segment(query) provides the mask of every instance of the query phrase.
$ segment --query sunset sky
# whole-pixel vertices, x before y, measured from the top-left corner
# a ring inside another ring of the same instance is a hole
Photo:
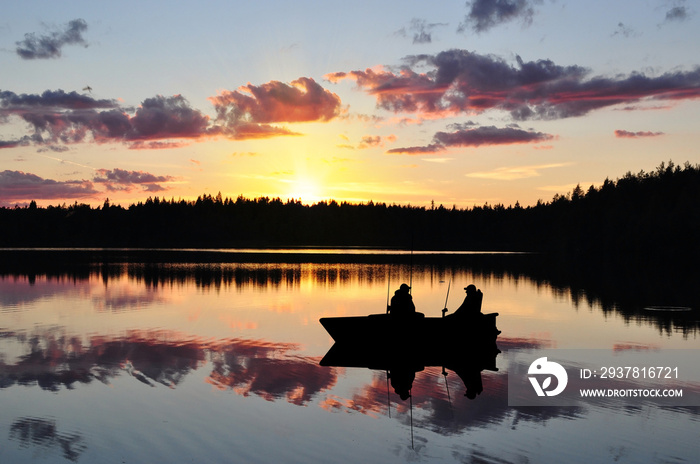
[[[700,163],[700,2],[687,0],[603,1],[542,0],[253,2],[201,1],[184,6],[162,1],[59,2],[31,1],[4,6],[0,24],[0,206],[26,205],[31,199],[44,206],[78,202],[99,205],[107,198],[124,206],[151,197],[195,199],[200,195],[295,198],[309,204],[324,199],[465,207],[495,203],[530,205],[559,194],[642,170],[651,171],[663,161]]]

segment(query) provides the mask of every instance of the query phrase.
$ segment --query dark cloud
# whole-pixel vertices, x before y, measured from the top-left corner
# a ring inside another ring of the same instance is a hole
[[[437,132],[433,137],[432,143],[426,146],[422,146],[390,149],[387,153],[408,154],[425,154],[443,151],[450,147],[478,147],[484,145],[503,145],[542,142],[552,140],[553,136],[545,133],[525,130],[515,127],[498,128],[494,126],[485,126],[468,129],[462,129],[452,132]]]
[[[0,140],[0,149],[7,148],[14,148],[22,145],[21,141],[6,141]]]
[[[91,182],[86,180],[76,181],[65,181],[61,182],[49,179],[44,179],[34,174],[17,171],[4,170],[0,174],[0,198],[4,204],[8,204],[13,201],[30,200],[84,198],[98,193]]]
[[[429,23],[423,19],[413,18],[407,30],[405,27],[396,32],[396,35],[399,35],[403,37],[408,37],[409,33],[412,34],[413,43],[416,44],[432,43],[432,32],[434,28],[441,26],[447,26],[447,23]]]
[[[659,132],[643,131],[633,132],[625,130],[615,130],[615,136],[619,138],[631,138],[650,137],[654,137],[664,135],[664,132]]]
[[[332,83],[342,79],[356,80],[358,86],[377,98],[377,107],[394,112],[424,113],[433,116],[452,116],[459,113],[477,114],[492,109],[508,111],[515,120],[542,119],[557,119],[584,115],[593,110],[620,104],[630,104],[652,99],[663,100],[691,99],[700,97],[700,67],[687,71],[676,71],[653,77],[637,72],[626,76],[586,78],[591,73],[581,66],[560,66],[550,60],[526,61],[516,56],[516,64],[512,65],[497,57],[478,54],[463,50],[448,50],[435,55],[420,55],[407,57],[405,66],[398,71],[368,69],[364,71],[339,72],[325,76]],[[426,73],[417,73],[411,68],[417,66],[434,68]]]
[[[665,20],[666,22],[675,21],[683,21],[689,18],[691,12],[684,6],[675,6],[666,12]]]
[[[177,138],[199,138],[207,133],[209,122],[209,117],[190,107],[188,101],[180,95],[167,97],[159,96],[145,99],[134,115],[129,121],[131,128],[125,135],[126,140],[147,140]]]
[[[288,84],[276,81],[272,81],[259,86],[249,84],[234,91],[225,91],[210,99],[217,112],[217,120],[226,136],[236,139],[259,138],[283,135],[299,135],[284,128],[275,127],[269,124],[321,121],[328,121],[340,115],[341,101],[337,95],[325,89],[312,79],[303,77]]]
[[[16,52],[22,59],[42,59],[57,58],[61,56],[61,49],[66,45],[88,45],[82,34],[87,31],[88,26],[85,20],[81,19],[75,19],[66,24],[62,30],[49,32],[48,34],[38,36],[34,33],[27,33],[22,41],[16,42]]]
[[[0,121],[8,122],[10,116],[18,117],[28,123],[32,133],[19,141],[11,142],[0,142],[0,146],[32,143],[42,145],[68,144],[81,142],[90,136],[98,143],[113,142],[123,142],[136,144],[135,148],[163,148],[163,145],[148,145],[143,142],[173,139],[194,139],[217,134],[217,128],[209,128],[209,117],[190,107],[186,99],[179,95],[168,97],[158,96],[147,99],[137,109],[123,108],[114,100],[97,100],[88,95],[58,91],[47,91],[42,94],[19,95],[8,91],[0,91]]]
[[[68,92],[60,90],[47,90],[40,94],[16,94],[10,91],[0,91],[0,115],[12,112],[16,112],[29,111],[34,108],[55,108],[69,110],[102,109],[107,108],[115,108],[119,106],[115,100],[95,99],[88,95],[80,94],[74,91]]]
[[[542,2],[535,0],[474,0],[466,3],[470,11],[464,21],[459,27],[460,32],[470,29],[478,33],[484,32],[500,24],[517,20],[521,20],[524,24],[529,25],[532,21],[534,14],[533,4]]]
[[[140,188],[144,191],[149,192],[155,192],[167,190],[159,184],[176,180],[170,176],[159,176],[149,173],[141,171],[130,171],[117,168],[111,170],[99,169],[93,179],[93,183],[104,184],[108,191],[130,191],[136,188]]]
[[[310,78],[300,78],[289,85],[275,81],[259,86],[248,85],[234,92],[227,91],[210,99],[214,105],[218,115],[215,122],[200,111],[191,107],[188,101],[181,95],[167,97],[159,95],[145,100],[137,109],[123,107],[114,100],[98,100],[89,95],[60,90],[47,91],[42,94],[18,94],[8,91],[0,91],[0,123],[8,123],[11,117],[20,118],[27,123],[31,133],[17,140],[0,141],[0,149],[32,144],[49,145],[69,144],[92,140],[98,143],[119,142],[126,143],[133,149],[156,149],[180,147],[184,145],[183,140],[194,140],[209,137],[224,136],[236,140],[295,135],[301,134],[269,123],[327,121],[339,115],[341,108],[339,97],[323,88]]]

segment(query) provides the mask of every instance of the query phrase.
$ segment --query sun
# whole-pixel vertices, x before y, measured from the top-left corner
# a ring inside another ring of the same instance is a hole
[[[326,199],[323,194],[323,188],[317,180],[307,176],[299,176],[294,179],[290,180],[287,193],[287,197],[290,199],[299,200],[306,204],[312,204]]]

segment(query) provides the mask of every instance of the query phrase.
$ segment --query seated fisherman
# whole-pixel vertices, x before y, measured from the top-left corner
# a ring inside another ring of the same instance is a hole
[[[475,318],[481,314],[481,309],[483,298],[483,293],[472,284],[471,284],[464,288],[466,292],[466,296],[461,306],[455,311],[454,316],[469,318]]]
[[[403,283],[398,290],[395,291],[395,295],[391,298],[391,302],[389,310],[391,315],[399,317],[409,316],[415,314],[416,312],[415,306],[412,300],[412,297],[409,292],[410,288],[407,284]]]

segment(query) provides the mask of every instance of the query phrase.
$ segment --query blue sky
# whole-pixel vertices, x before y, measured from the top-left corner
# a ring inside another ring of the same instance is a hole
[[[464,207],[495,203],[528,205],[567,192],[580,183],[585,188],[629,171],[652,170],[662,161],[699,163],[700,59],[697,55],[699,1],[592,1],[476,0],[453,2],[205,2],[174,8],[170,2],[68,3],[30,1],[5,7],[0,31],[0,205],[80,203],[101,204],[106,198],[124,205],[154,196],[192,199],[202,194],[231,196],[299,198],[308,203],[330,198],[421,205],[434,203]]]

